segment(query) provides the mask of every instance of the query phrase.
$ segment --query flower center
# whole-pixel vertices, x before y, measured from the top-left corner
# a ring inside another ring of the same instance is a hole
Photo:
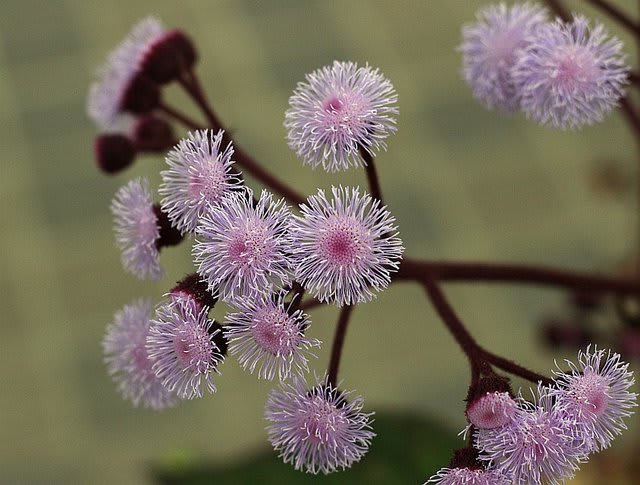
[[[338,440],[346,432],[348,425],[348,420],[343,411],[320,396],[314,396],[311,404],[308,416],[306,418],[303,426],[307,433],[309,439],[318,444],[330,444],[337,445]]]
[[[487,46],[487,56],[491,64],[495,66],[509,66],[513,64],[515,57],[515,52],[522,40],[522,34],[514,29],[510,29],[504,32],[496,32],[490,41]]]
[[[285,311],[279,308],[266,308],[255,313],[251,330],[254,338],[259,345],[268,352],[275,355],[290,355],[298,344],[301,337],[300,332],[293,318],[288,315]]]
[[[370,240],[365,230],[359,224],[359,223],[351,218],[337,218],[332,221],[328,221],[328,230],[320,237],[319,248],[319,253],[330,265],[338,267],[355,265],[358,261],[371,253]]]
[[[271,239],[268,235],[268,231],[264,224],[259,221],[249,222],[245,228],[239,231],[232,239],[228,248],[228,255],[232,262],[240,267],[259,266],[264,263],[272,247]]]
[[[200,165],[199,170],[191,175],[189,183],[189,192],[191,196],[197,199],[202,198],[210,202],[215,202],[221,197],[224,191],[225,175],[224,165],[216,159],[210,159]]]
[[[213,349],[210,338],[206,330],[197,326],[193,326],[182,330],[174,339],[174,346],[175,352],[180,362],[184,368],[191,368],[195,370],[199,373],[205,373],[208,369],[211,361]]]
[[[337,112],[341,111],[344,105],[342,101],[335,95],[328,97],[323,103],[322,106],[325,111],[330,112]]]
[[[529,417],[530,422],[527,425],[521,438],[524,455],[529,462],[537,464],[543,462],[549,453],[553,451],[558,442],[555,429],[552,425],[549,415],[545,412],[538,411]]]
[[[556,65],[551,74],[554,83],[558,89],[570,90],[574,90],[580,87],[580,85],[593,82],[597,75],[598,69],[593,55],[583,48],[573,47],[566,50],[561,53],[556,60]]]
[[[320,112],[318,113],[321,125],[326,132],[339,136],[365,136],[369,127],[369,104],[365,98],[357,92],[348,91],[338,94],[334,94],[328,97],[322,102]]]
[[[569,391],[575,402],[585,410],[591,411],[597,416],[602,415],[608,406],[609,398],[607,393],[608,387],[606,379],[594,372],[586,370],[584,375],[575,380],[570,386]]]
[[[143,340],[136,344],[132,351],[132,359],[134,363],[136,370],[141,371],[151,371],[152,366],[150,361],[148,355],[145,344],[145,340]]]

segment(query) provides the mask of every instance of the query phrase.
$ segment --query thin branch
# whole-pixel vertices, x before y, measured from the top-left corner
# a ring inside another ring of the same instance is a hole
[[[204,91],[202,88],[198,78],[194,72],[190,72],[188,77],[180,77],[178,80],[180,84],[202,110],[209,123],[211,128],[217,131],[223,128],[222,122],[213,111],[210,104],[207,99]]]
[[[373,156],[365,149],[362,147],[360,147],[360,153],[365,163],[365,169],[367,177],[369,188],[370,193],[372,197],[380,201],[380,203],[384,205],[380,184],[375,165]]]
[[[157,108],[160,112],[181,123],[187,127],[194,130],[198,130],[204,128],[200,124],[183,113],[177,110],[164,102],[160,102]]]
[[[536,383],[540,381],[546,384],[551,384],[552,380],[544,376],[529,370],[504,358],[485,350],[475,340],[468,331],[451,306],[434,278],[429,274],[423,278],[422,283],[431,301],[441,318],[468,358],[471,366],[472,376],[472,385],[477,381],[480,374],[493,374],[490,363],[514,375],[519,376]]]
[[[224,130],[223,144],[233,142],[234,150],[234,159],[239,166],[243,168],[261,182],[268,187],[284,196],[291,203],[298,205],[305,202],[306,198],[299,193],[286,183],[281,181],[264,168],[252,157],[237,144],[233,140],[229,132],[215,113],[207,99],[203,90],[195,73],[191,72],[188,77],[182,77],[179,81],[181,85],[203,112],[213,130]]]
[[[628,30],[634,35],[640,38],[640,26],[628,15],[618,7],[607,1],[601,0],[587,0],[592,4]]]
[[[640,136],[640,115],[637,110],[626,96],[620,99],[620,108],[626,120],[633,132],[635,136]]]
[[[337,386],[337,378],[346,332],[351,314],[354,308],[353,306],[348,305],[341,308],[335,332],[327,374],[328,374],[328,383],[335,387]]]
[[[437,282],[429,273],[421,281],[424,288],[433,306],[448,329],[469,360],[473,377],[477,376],[481,370],[483,359],[480,347],[468,331],[453,309]]]
[[[297,282],[295,280],[291,285],[290,293],[291,293],[290,303],[288,309],[289,314],[292,314],[301,308],[303,298],[305,291],[304,287]]]
[[[314,298],[309,298],[301,303],[299,307],[299,309],[303,310],[307,310],[323,305],[323,303],[318,300]]]
[[[537,373],[519,365],[507,359],[485,350],[484,351],[484,355],[490,363],[514,375],[521,377],[534,383],[541,382],[546,385],[550,385],[554,382],[552,379]]]
[[[299,205],[307,201],[305,197],[293,189],[286,183],[281,181],[266,170],[240,147],[234,143],[234,159],[238,164],[258,180],[268,187],[279,193],[283,196],[291,203]],[[225,137],[229,133],[225,131]]]
[[[569,21],[571,18],[570,12],[565,8],[559,0],[546,0],[546,2],[553,13],[565,21]]]
[[[399,271],[393,278],[397,280],[414,280],[423,281],[427,274],[442,281],[478,281],[529,284],[567,288],[575,290],[582,290],[620,293],[625,294],[640,294],[640,281],[635,279],[610,277],[594,274],[569,271],[549,267],[517,264],[465,262],[434,262],[406,259],[402,263]]]

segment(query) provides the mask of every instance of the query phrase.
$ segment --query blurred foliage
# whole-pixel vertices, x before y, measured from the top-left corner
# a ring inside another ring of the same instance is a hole
[[[613,159],[617,167],[601,170],[592,183],[601,194],[618,193],[635,169],[634,139],[618,114],[578,133],[544,129],[518,115],[510,117],[488,111],[474,101],[460,77],[460,26],[472,20],[476,9],[494,0],[304,0],[112,0],[2,0],[0,27],[0,243],[0,484],[139,484],[150,480],[146,466],[178,452],[222,466],[265,444],[263,405],[272,382],[257,381],[229,358],[216,381],[220,392],[161,413],[134,408],[119,396],[104,367],[100,341],[115,310],[137,297],[161,298],[174,281],[193,269],[188,243],[161,254],[168,277],[157,284],[137,281],[122,271],[112,233],[109,203],[116,189],[133,177],[149,174],[156,185],[163,157],[143,157],[127,172],[107,178],[96,169],[92,151],[95,130],[85,115],[85,96],[95,68],[135,22],[145,15],[158,15],[170,27],[184,28],[194,39],[202,57],[197,69],[211,102],[244,147],[305,194],[337,184],[365,184],[363,171],[329,174],[303,166],[287,146],[282,121],[291,91],[306,73],[339,58],[377,66],[397,87],[400,109],[398,132],[377,160],[385,200],[396,217],[407,255],[436,259],[520,261],[607,272],[635,246],[636,205],[630,196],[595,196],[588,186],[594,164]],[[454,430],[464,426],[464,401],[468,376],[468,364],[416,286],[402,284],[387,289],[376,301],[356,308],[341,365],[341,378],[365,397],[366,410],[401,409],[433,418]],[[495,351],[545,373],[567,355],[538,348],[538,317],[562,306],[566,295],[541,288],[450,284],[447,294],[478,340]],[[355,469],[378,466],[376,461],[438,446],[439,435],[419,434],[419,444],[401,442],[379,455],[388,433],[382,414],[374,428],[378,434],[371,453]],[[320,373],[326,365],[337,309],[320,307],[312,312],[311,334],[325,343],[312,367]],[[199,115],[173,85],[166,99],[195,116]],[[419,481],[450,459],[433,455],[433,466],[412,472]],[[584,0],[570,0],[570,6],[596,19],[602,16]],[[614,27],[632,60],[634,48],[628,33]],[[632,13],[636,0],[615,0]],[[286,476],[307,477],[279,464]],[[628,436],[640,428],[635,421]],[[619,442],[610,453],[625,447]]]
[[[283,463],[272,449],[231,465],[186,464],[180,465],[161,464],[153,468],[152,474],[156,482],[163,485],[192,485],[223,484],[228,485],[261,484],[265,485],[286,483],[292,485],[316,484],[327,485],[351,484],[400,485],[421,483],[450,461],[452,450],[464,445],[453,433],[434,421],[418,417],[378,412],[373,426],[377,434],[368,453],[363,460],[346,471],[327,475],[312,475],[294,470],[291,465]]]

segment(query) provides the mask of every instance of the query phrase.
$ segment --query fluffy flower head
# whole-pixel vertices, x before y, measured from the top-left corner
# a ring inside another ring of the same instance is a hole
[[[209,308],[200,304],[193,298],[181,293],[171,295],[170,300],[157,307],[155,316],[152,321],[147,340],[147,349],[153,370],[166,388],[174,392],[184,400],[202,396],[202,387],[213,393],[216,389],[211,374],[218,371],[218,366],[224,358],[213,338],[222,331],[220,327],[207,317]]]
[[[443,468],[435,475],[428,480],[424,485],[431,483],[438,485],[511,485],[512,482],[503,474],[494,470],[462,468]]]
[[[271,423],[267,428],[270,442],[286,463],[292,463],[296,470],[304,470],[309,473],[330,473],[340,468],[345,469],[361,459],[368,450],[371,439],[376,435],[370,430],[371,414],[362,413],[363,399],[359,397],[348,399],[349,395],[324,382],[319,382],[310,390],[302,377],[294,377],[292,381],[281,382],[279,389],[272,390],[267,401],[265,411],[265,419]]]
[[[264,292],[272,285],[277,289],[290,279],[289,237],[288,232],[290,212],[283,198],[275,202],[271,193],[263,191],[258,201],[254,201],[252,191],[248,188],[241,191],[235,191],[227,195],[216,205],[209,204],[196,229],[196,242],[193,249],[193,256],[199,274],[209,286],[209,290],[224,301],[230,301],[241,296]]]
[[[459,48],[463,56],[463,77],[471,88],[475,98],[490,109],[497,108],[510,112],[518,110],[520,106],[520,92],[513,79],[511,71],[523,48],[529,44],[533,35],[546,21],[546,11],[538,5],[527,2],[508,6],[504,3],[486,6],[478,12],[476,22],[465,26],[462,31],[463,40]]]
[[[306,164],[314,168],[320,165],[327,171],[333,172],[364,165],[361,149],[372,155],[381,149],[386,149],[385,138],[396,130],[394,116],[398,115],[397,96],[392,85],[379,71],[368,66],[358,67],[356,63],[334,61],[333,65],[324,67],[306,76],[306,82],[299,83],[289,100],[290,108],[286,111],[284,124],[288,132],[288,144]]]
[[[632,408],[637,406],[637,394],[628,391],[635,381],[632,372],[628,370],[628,364],[620,360],[620,354],[587,348],[586,352],[580,352],[577,365],[569,361],[570,372],[559,372],[556,382],[557,387],[552,392],[558,402],[575,421],[580,437],[592,446],[594,452],[608,447],[615,436],[621,434],[626,427],[624,419],[632,414]]]
[[[398,269],[403,250],[402,243],[398,237],[394,217],[376,200],[367,194],[360,194],[359,188],[332,187],[332,198],[328,199],[323,190],[319,190],[317,195],[310,196],[306,204],[301,205],[301,215],[294,216],[291,231],[293,242],[291,250],[294,256],[295,278],[315,297],[322,301],[328,301],[340,306],[368,301],[375,296],[374,291],[379,291],[387,287],[391,279],[390,274]]]
[[[141,279],[159,279],[163,273],[159,261],[158,243],[160,236],[160,229],[147,178],[137,178],[120,188],[115,195],[111,205],[111,210],[114,217],[114,227],[116,242],[122,253],[121,258],[124,269]]]
[[[97,80],[91,85],[87,102],[87,111],[89,116],[100,129],[108,129],[116,122],[123,108],[124,99],[128,90],[142,67],[142,63],[146,54],[153,44],[165,35],[165,29],[159,20],[153,17],[147,17],[136,24],[122,42],[110,53],[106,62],[99,69],[97,73]]]
[[[225,334],[229,342],[229,350],[232,355],[236,355],[243,368],[253,373],[258,368],[258,378],[273,379],[277,371],[280,381],[288,378],[292,372],[298,374],[308,371],[308,348],[321,345],[319,341],[305,336],[305,332],[310,323],[308,316],[300,310],[293,311],[284,303],[285,291],[277,295],[260,294],[255,296],[242,298],[235,302],[238,312],[226,315]]]
[[[521,107],[528,116],[541,124],[561,128],[576,128],[598,122],[617,105],[619,99],[623,96],[629,68],[625,63],[621,42],[614,37],[610,37],[602,24],[596,23],[592,29],[584,16],[576,16],[571,23],[564,23],[559,19],[542,27],[514,67],[513,75],[522,93]]]
[[[169,169],[161,172],[163,182],[158,191],[163,197],[161,205],[175,227],[183,232],[192,232],[209,204],[216,205],[228,191],[238,187],[240,182],[232,173],[233,159],[233,148],[230,143],[223,151],[221,145],[224,133],[222,129],[215,134],[212,130],[201,130],[189,134],[188,138],[182,139],[176,147],[168,153],[166,159]]]
[[[150,324],[152,305],[149,300],[138,300],[124,307],[116,313],[113,321],[108,327],[102,343],[108,370],[110,374],[118,385],[118,389],[124,398],[129,400],[136,406],[140,405],[154,409],[162,409],[175,405],[178,400],[176,396],[164,387],[153,371],[145,346]]]
[[[573,422],[559,406],[554,406],[553,399],[547,388],[539,386],[537,403],[527,407],[523,401],[523,409],[517,413],[510,423],[501,427],[490,429],[479,429],[475,436],[475,446],[480,452],[481,459],[490,461],[496,470],[510,477],[515,484],[557,484],[572,476],[589,452],[575,440]]]

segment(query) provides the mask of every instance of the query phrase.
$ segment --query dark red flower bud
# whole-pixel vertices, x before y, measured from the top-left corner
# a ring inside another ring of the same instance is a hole
[[[208,290],[208,286],[206,282],[202,281],[197,273],[193,273],[188,275],[177,283],[175,287],[171,291],[172,294],[185,294],[192,298],[202,305],[211,308],[213,308],[217,302],[217,298],[212,295]]]
[[[138,118],[133,131],[133,137],[138,150],[148,152],[163,152],[174,146],[176,142],[173,129],[170,123],[163,119],[153,115],[145,115]]]
[[[131,165],[136,155],[136,149],[132,141],[123,135],[119,134],[104,134],[97,137],[94,144],[94,151],[97,164],[102,171],[108,174],[114,174]]]
[[[155,203],[154,209],[157,219],[157,223],[160,229],[159,233],[159,237],[156,243],[157,248],[159,249],[163,247],[178,245],[184,237],[180,231],[173,227],[166,213],[162,211],[159,205]]]
[[[174,30],[167,33],[160,39],[151,46],[142,63],[142,69],[146,76],[153,81],[161,85],[169,83],[178,78],[184,72],[190,69],[195,62],[197,57],[194,45],[188,37],[182,32],[178,30]]]
[[[155,109],[158,105],[160,101],[160,91],[158,85],[143,74],[139,72],[130,82],[124,94],[120,107],[121,111],[128,112],[135,114],[145,114]]]
[[[198,57],[197,51],[193,42],[184,32],[176,30],[171,32],[170,35],[172,36],[171,41],[173,46],[179,53],[186,67],[190,69],[194,66],[197,61]]]

